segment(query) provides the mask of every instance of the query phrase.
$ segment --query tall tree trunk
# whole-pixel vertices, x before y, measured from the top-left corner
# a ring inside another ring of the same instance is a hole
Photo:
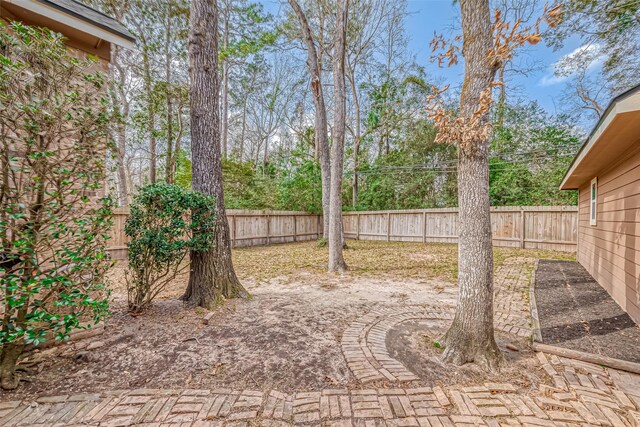
[[[338,0],[336,7],[336,26],[334,39],[333,70],[334,92],[334,112],[333,143],[331,149],[331,174],[329,240],[329,261],[328,268],[330,272],[344,272],[347,268],[343,255],[342,213],[342,181],[346,120],[345,68],[346,29],[348,13],[348,0]]]
[[[265,176],[267,175],[268,152],[269,135],[267,135],[264,141],[264,146],[262,170],[262,175]]]
[[[453,323],[443,338],[445,348],[443,360],[457,364],[474,362],[496,371],[503,357],[495,342],[493,324],[493,259],[490,214],[488,158],[489,141],[485,138],[458,147],[459,228],[459,242],[458,271],[459,292],[457,309]],[[461,117],[471,118],[478,109],[483,91],[490,87],[496,71],[488,56],[493,41],[488,0],[460,0],[461,9],[465,74],[460,100]]]
[[[320,130],[321,136],[317,142],[319,153],[321,173],[322,197],[323,221],[323,239],[328,240],[329,224],[330,199],[331,183],[331,169],[329,147],[327,131],[327,123],[326,110],[325,113],[321,118],[316,115],[316,133],[320,129],[325,129],[325,131]]]
[[[216,0],[192,0],[191,4],[189,46],[190,100],[191,122],[192,164],[192,184],[193,190],[215,197],[216,224],[215,235],[215,247],[207,251],[192,251],[190,255],[191,261],[191,268],[188,286],[183,299],[193,304],[208,308],[225,298],[248,297],[248,293],[240,283],[235,273],[232,262],[229,227],[224,206],[223,181],[221,160],[219,104],[219,88],[217,58],[218,53],[217,36],[217,7]]]
[[[165,171],[165,182],[172,185],[175,181],[176,162],[177,150],[175,147],[173,132],[173,103],[168,93],[169,97],[167,101],[167,149]]]
[[[315,136],[317,153],[320,161],[322,188],[323,228],[323,238],[327,240],[330,226],[329,213],[330,209],[331,173],[330,151],[328,140],[328,125],[326,109],[321,79],[321,66],[311,30],[305,15],[298,3],[294,0],[289,0],[290,4],[297,16],[302,30],[304,42],[307,49],[307,63],[311,79],[311,87],[314,101],[315,113]]]
[[[244,147],[246,128],[246,112],[248,97],[245,95],[243,107],[242,118],[241,135],[239,145],[239,161],[241,162],[243,161],[244,153]]]
[[[109,84],[113,109],[116,115],[119,116],[112,133],[114,139],[116,143],[116,154],[118,185],[118,197],[119,205],[123,207],[128,205],[128,185],[125,161],[126,149],[126,123],[129,113],[129,104],[125,97],[124,88],[126,78],[124,70],[121,69],[118,63],[119,59],[119,52],[120,48],[114,44],[112,47],[112,56],[113,60],[110,69],[113,78],[111,79]]]
[[[181,141],[183,134],[184,128],[182,120],[182,115],[183,107],[182,102],[178,102],[178,109],[176,113],[177,129],[176,139],[175,144],[175,150],[174,159],[173,166],[174,164],[173,174],[174,182],[176,176],[178,163],[177,165],[178,156],[181,152]]]
[[[225,159],[228,155],[228,104],[229,68],[229,61],[227,57],[223,58],[222,71],[222,79],[223,77],[222,86],[222,154]],[[228,48],[229,38],[229,24],[230,12],[229,7],[231,6],[227,4],[225,8],[223,41],[223,46],[225,50]]]
[[[156,149],[157,143],[155,131],[155,109],[152,90],[152,78],[150,68],[150,61],[148,49],[146,45],[143,49],[143,55],[144,87],[147,106],[147,130],[149,134],[149,159],[150,163],[149,168],[149,180],[152,184],[156,182],[156,172],[157,166]]]
[[[175,180],[176,160],[177,151],[174,153],[173,128],[173,103],[171,91],[171,64],[172,58],[170,49],[171,41],[171,3],[168,3],[168,8],[166,28],[165,55],[165,73],[166,85],[165,92],[167,107],[166,122],[167,120],[167,147],[165,171],[165,181],[170,184],[173,184]]]
[[[357,208],[358,196],[358,178],[359,156],[359,151],[361,135],[360,119],[360,109],[358,95],[356,87],[355,77],[353,69],[349,69],[349,75],[348,73],[351,88],[355,115],[355,128],[354,139],[353,158],[354,168],[352,190],[352,205],[355,210]],[[353,68],[355,68],[354,64]]]
[[[506,64],[504,62],[498,70],[498,81],[502,83],[499,87],[499,95],[497,109],[497,116],[496,125],[499,129],[504,126],[504,122],[506,101],[506,91],[504,81],[504,76]]]
[[[125,124],[120,122],[116,126],[116,156],[118,180],[118,193],[119,205],[125,208],[128,204],[128,189],[127,176],[125,164],[126,142],[126,129]]]

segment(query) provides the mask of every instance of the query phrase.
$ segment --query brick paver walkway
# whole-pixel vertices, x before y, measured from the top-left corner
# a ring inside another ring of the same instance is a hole
[[[523,337],[531,337],[531,322],[529,296],[531,273],[536,260],[532,258],[511,258],[498,268],[494,276],[494,325],[497,329]]]
[[[152,426],[279,426],[302,425],[335,426],[419,426],[426,427],[477,426],[500,427],[514,426],[535,427],[570,427],[575,426],[640,427],[640,377],[608,370],[598,366],[539,353],[538,357],[545,370],[554,379],[554,386],[543,385],[532,393],[521,393],[511,384],[483,384],[478,386],[444,389],[438,387],[347,390],[328,390],[287,394],[276,391],[263,392],[255,390],[162,390],[146,389],[86,394],[42,397],[34,401],[6,401],[0,403],[0,426],[125,426],[129,425]],[[621,387],[614,378],[624,376],[625,382]]]
[[[343,335],[342,349],[351,370],[364,387],[373,380],[393,381],[399,387],[387,389],[365,388],[357,390],[336,389],[288,394],[272,390],[266,392],[255,390],[198,390],[194,389],[164,390],[153,389],[119,390],[98,393],[57,396],[43,396],[33,401],[0,401],[0,426],[237,426],[373,426],[464,427],[480,426],[495,427],[590,427],[640,427],[640,376],[608,369],[595,365],[538,353],[539,362],[553,385],[542,385],[536,390],[521,390],[510,384],[487,383],[469,387],[436,387],[410,388],[401,382],[418,379],[414,373],[389,356],[385,343],[386,332],[398,323],[418,319],[449,322],[453,314],[451,308],[425,307],[385,308],[369,313],[350,325]],[[521,336],[530,336],[528,298],[529,276],[532,260],[524,259],[504,266],[496,273],[496,328]]]

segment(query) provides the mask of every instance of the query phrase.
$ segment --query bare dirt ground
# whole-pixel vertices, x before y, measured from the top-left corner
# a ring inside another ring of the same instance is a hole
[[[188,388],[277,389],[285,392],[329,388],[352,388],[361,387],[350,372],[340,347],[342,334],[351,322],[377,308],[413,305],[454,307],[457,293],[455,280],[457,249],[455,245],[375,242],[349,242],[350,249],[344,252],[351,271],[343,276],[325,274],[327,248],[317,248],[314,242],[234,250],[235,267],[244,285],[252,294],[252,299],[230,301],[214,310],[214,316],[206,326],[203,322],[204,309],[187,307],[177,299],[185,289],[187,276],[183,275],[162,293],[151,309],[135,317],[126,312],[125,264],[116,265],[109,275],[113,316],[105,321],[105,331],[101,336],[33,353],[26,359],[38,361],[34,371],[25,376],[26,382],[15,392],[4,394],[10,399],[35,395],[140,388]],[[474,367],[456,369],[442,365],[437,358],[439,350],[432,345],[433,337],[444,330],[447,324],[431,325],[416,323],[404,324],[390,332],[387,342],[390,352],[422,379],[414,384],[471,383],[478,381],[510,378],[524,387],[535,385],[541,375],[525,341],[498,333],[498,341],[505,350],[507,345],[521,349],[508,357],[507,370],[496,376],[489,376]],[[516,258],[570,258],[569,254],[496,248],[496,268]]]

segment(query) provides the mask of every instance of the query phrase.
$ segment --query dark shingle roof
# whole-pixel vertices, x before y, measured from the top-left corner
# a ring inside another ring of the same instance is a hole
[[[63,12],[90,23],[105,30],[115,34],[134,43],[135,39],[125,27],[113,18],[79,2],[74,0],[35,0],[40,3],[57,9]]]

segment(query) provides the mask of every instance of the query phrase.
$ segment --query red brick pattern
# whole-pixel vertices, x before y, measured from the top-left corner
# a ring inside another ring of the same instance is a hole
[[[339,389],[286,394],[273,390],[266,392],[255,390],[168,390],[146,389],[60,396],[43,396],[34,401],[0,401],[0,426],[190,426],[375,426],[462,427],[478,426],[497,427],[585,427],[590,426],[613,427],[640,427],[640,376],[611,371],[598,366],[538,353],[539,360],[554,380],[554,386],[542,385],[536,391],[520,390],[508,383],[492,383],[447,389],[437,387],[347,390]],[[622,387],[616,383],[619,379],[624,379]]]
[[[0,426],[178,426],[187,427],[210,426],[299,426],[374,427],[378,426],[453,427],[640,427],[640,376],[542,353],[537,354],[540,367],[548,376],[548,381],[535,389],[520,389],[509,383],[487,383],[464,387],[410,387],[418,377],[388,354],[385,343],[386,334],[396,324],[413,320],[450,321],[454,311],[449,307],[414,307],[390,308],[373,311],[349,326],[341,340],[343,353],[354,375],[365,388],[356,390],[334,389],[285,393],[274,390],[182,389],[178,390],[141,389],[58,396],[42,396],[33,401],[3,401],[0,394]],[[504,266],[496,273],[496,328],[521,336],[530,336],[529,311],[527,297],[532,260],[524,259]],[[371,385],[378,380],[395,383],[398,388],[375,388]]]

